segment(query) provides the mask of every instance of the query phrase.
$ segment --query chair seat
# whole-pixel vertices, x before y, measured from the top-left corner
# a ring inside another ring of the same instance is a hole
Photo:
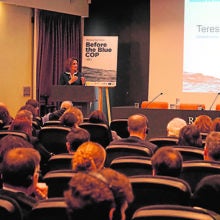
[[[38,137],[41,144],[50,152],[56,154],[63,153],[67,153],[66,144],[66,136],[71,129],[72,128],[61,126],[45,126],[44,128],[43,126],[39,132]]]
[[[184,103],[180,103],[180,105],[179,109],[184,110],[205,110],[205,104],[198,104],[194,103],[196,104]]]
[[[141,108],[157,109],[168,109],[168,102],[154,102],[146,101],[142,101],[141,106]]]
[[[105,166],[108,167],[109,167],[113,159],[124,156],[143,156],[148,157],[152,156],[152,151],[149,149],[145,147],[130,145],[110,145],[106,147],[106,157]]]
[[[68,217],[66,212],[67,206],[65,201],[64,198],[49,198],[45,200],[40,200],[33,208],[30,213],[29,216],[28,220],[68,220]]]
[[[105,124],[100,123],[96,123],[84,122],[79,125],[82,128],[86,129],[90,134],[90,140],[98,143],[102,145],[104,148],[109,145],[109,144],[112,140],[112,136],[110,128]]]
[[[155,205],[164,204],[186,205],[190,205],[192,193],[189,184],[185,181],[179,178],[166,176],[139,175],[134,176],[130,176],[129,179],[131,183],[134,195],[134,200],[132,204],[131,203],[126,212],[127,219],[131,219],[132,215],[133,215],[134,211],[143,206]]]
[[[131,219],[132,220],[184,220],[210,220],[219,219],[220,215],[210,210],[205,209],[198,207],[192,207],[188,206],[176,205],[165,204],[163,205],[156,205],[144,206],[136,210]]]

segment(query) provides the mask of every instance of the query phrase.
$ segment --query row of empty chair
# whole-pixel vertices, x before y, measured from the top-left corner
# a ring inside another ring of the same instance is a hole
[[[169,107],[169,106],[168,102],[161,102],[163,101],[159,102],[160,101],[154,102],[146,101],[142,101],[141,104],[141,108],[158,109],[168,109]],[[178,105],[178,109],[185,110],[205,110],[206,108],[205,104],[201,103],[181,103]],[[220,110],[220,104],[216,104],[215,109],[216,110]]]

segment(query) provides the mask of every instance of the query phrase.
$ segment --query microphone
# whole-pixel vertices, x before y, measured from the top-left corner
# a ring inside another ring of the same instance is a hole
[[[150,101],[148,103],[145,108],[146,108],[152,103],[160,96],[163,95],[163,92],[160,93],[156,96]]]
[[[211,110],[218,96],[219,94],[220,96],[220,92],[218,92],[213,101],[209,109],[210,110]]]

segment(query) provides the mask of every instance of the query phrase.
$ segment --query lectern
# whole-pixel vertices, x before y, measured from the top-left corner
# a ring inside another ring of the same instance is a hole
[[[95,89],[94,87],[86,86],[81,86],[61,85],[55,85],[51,87],[51,89],[50,100],[56,102],[61,102],[67,100],[69,100],[73,102],[75,106],[80,106],[82,110],[84,116],[87,117],[90,112],[90,103],[95,101],[96,100],[95,93]]]

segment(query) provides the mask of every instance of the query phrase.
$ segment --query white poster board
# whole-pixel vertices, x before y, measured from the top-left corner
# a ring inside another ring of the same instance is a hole
[[[85,36],[83,37],[82,60],[82,72],[86,79],[86,86],[109,87],[116,87],[117,71],[117,64],[118,42],[118,36]]]

